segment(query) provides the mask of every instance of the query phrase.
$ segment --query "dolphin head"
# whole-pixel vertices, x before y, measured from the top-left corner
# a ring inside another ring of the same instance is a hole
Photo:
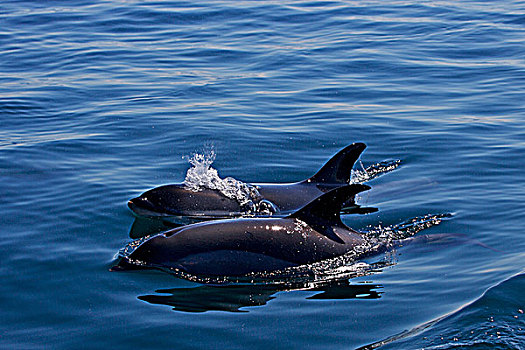
[[[206,214],[212,216],[222,216],[227,217],[234,213],[240,213],[242,209],[240,203],[234,199],[230,199],[217,190],[205,189],[197,191],[188,188],[183,184],[174,184],[161,186],[147,191],[138,197],[131,199],[128,203],[129,208],[136,214],[140,216],[150,217],[167,216],[191,216],[202,217]]]
[[[173,207],[174,202],[169,190],[168,186],[161,186],[147,191],[141,195],[128,201],[128,206],[132,211],[141,216],[163,216],[177,214]]]
[[[177,255],[177,248],[170,248],[165,234],[160,234],[150,238],[139,246],[128,256],[121,258],[117,265],[111,268],[112,271],[133,270],[135,269],[161,267],[170,267],[170,265],[174,265],[173,267],[179,267],[172,263],[171,259],[176,259]]]

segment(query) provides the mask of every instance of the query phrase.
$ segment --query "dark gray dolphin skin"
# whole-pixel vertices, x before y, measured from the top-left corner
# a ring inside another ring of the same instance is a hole
[[[197,192],[190,190],[183,184],[174,184],[161,186],[147,191],[138,197],[130,200],[127,205],[136,215],[144,217],[173,217],[186,218],[180,223],[194,222],[203,220],[229,218],[244,216],[248,213],[254,216],[272,216],[283,217],[300,208],[329,190],[349,184],[352,167],[366,147],[364,143],[354,143],[337,152],[314,176],[301,182],[282,184],[253,184],[260,195],[254,199],[255,209],[243,207],[237,200],[228,198],[217,190],[203,189]],[[354,203],[352,197],[347,204],[351,207]]]
[[[119,264],[112,270],[121,270],[143,268],[175,269],[193,275],[218,276],[238,276],[253,272],[271,271],[315,262],[343,255],[364,242],[364,238],[360,234],[343,224],[340,217],[341,206],[351,197],[371,187],[365,185],[353,184],[334,189],[322,195],[285,218],[249,218],[229,219],[197,223],[181,227],[156,235],[140,244],[129,256],[121,258]]]

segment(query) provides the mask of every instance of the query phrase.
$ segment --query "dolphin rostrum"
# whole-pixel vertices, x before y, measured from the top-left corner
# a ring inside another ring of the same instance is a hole
[[[246,203],[241,203],[237,200],[228,197],[219,191],[214,189],[203,188],[196,191],[189,188],[183,183],[160,186],[147,191],[138,197],[131,199],[128,203],[129,208],[138,216],[147,217],[168,217],[175,218],[174,222],[185,223],[213,219],[233,218],[242,216],[265,217],[270,216],[283,217],[297,210],[314,199],[335,188],[350,184],[351,171],[355,163],[366,147],[364,143],[353,143],[338,152],[314,175],[306,180],[294,183],[276,184],[254,184],[251,188],[255,189],[253,198],[249,201],[250,207],[246,207]],[[357,212],[366,212],[373,211],[376,209],[358,208],[354,202],[354,198],[350,196],[347,200],[346,206]]]
[[[218,276],[238,276],[253,272],[272,271],[311,263],[343,255],[366,241],[362,235],[343,224],[340,217],[341,208],[348,199],[363,191],[369,190],[370,186],[359,184],[352,184],[338,187],[318,197],[300,209],[283,218],[248,218],[230,219],[202,222],[180,227],[156,235],[144,241],[130,255],[122,257],[118,265],[112,270],[123,270],[143,267],[148,268],[170,269],[193,275]]]

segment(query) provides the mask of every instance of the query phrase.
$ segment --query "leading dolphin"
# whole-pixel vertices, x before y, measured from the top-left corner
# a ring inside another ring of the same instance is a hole
[[[129,201],[128,206],[137,216],[152,217],[166,217],[179,218],[180,223],[192,222],[210,219],[217,219],[239,217],[248,214],[252,216],[272,216],[283,217],[297,210],[316,198],[332,189],[349,184],[353,166],[366,147],[364,143],[353,143],[338,152],[314,175],[306,180],[294,183],[278,184],[254,184],[255,194],[249,204],[253,207],[248,207],[235,199],[229,198],[217,190],[204,188],[198,191],[191,190],[184,184],[174,184],[161,186],[147,191],[141,195]],[[353,197],[349,197],[347,205],[358,211],[361,210],[354,205]],[[369,212],[368,208],[362,211]]]
[[[357,246],[363,244],[365,240],[360,234],[343,224],[340,217],[341,206],[350,198],[363,191],[370,189],[367,185],[353,184],[336,188],[322,195],[300,209],[284,218],[245,218],[221,220],[197,223],[181,227],[156,235],[140,244],[129,256],[123,257],[114,270],[133,269],[138,267],[167,269],[172,269],[193,275],[218,276],[238,276],[253,272],[272,271],[294,266],[302,265],[340,256],[352,250]]]

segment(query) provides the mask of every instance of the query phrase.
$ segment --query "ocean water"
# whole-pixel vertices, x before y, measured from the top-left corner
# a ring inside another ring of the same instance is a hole
[[[5,1],[0,4],[0,301],[0,349],[142,348],[311,349],[525,349],[525,236],[523,232],[525,129],[525,1],[324,1],[28,1]],[[204,285],[155,271],[109,272],[120,249],[129,242],[135,218],[126,206],[127,200],[154,186],[184,181],[189,166],[188,156],[211,144],[217,152],[214,164],[220,175],[248,182],[295,182],[311,176],[336,150],[358,140],[368,146],[361,158],[364,166],[387,160],[401,159],[401,167],[368,183],[373,189],[363,203],[380,209],[377,213],[344,217],[349,227],[387,226],[432,213],[451,213],[443,222],[418,233],[411,241],[386,253],[388,264],[377,263],[367,274],[318,285],[287,286],[239,284]]]

